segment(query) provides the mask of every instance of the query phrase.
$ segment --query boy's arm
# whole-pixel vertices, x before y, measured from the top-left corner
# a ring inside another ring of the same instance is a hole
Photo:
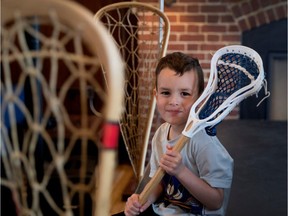
[[[198,200],[204,205],[205,205],[207,209],[214,210],[219,209],[222,205],[224,197],[224,190],[221,188],[216,188],[212,187],[206,182],[197,176],[193,173],[186,167],[184,166],[182,170],[175,176],[190,193]]]

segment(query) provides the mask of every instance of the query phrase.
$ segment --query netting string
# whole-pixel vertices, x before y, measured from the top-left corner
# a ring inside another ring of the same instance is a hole
[[[256,107],[260,106],[261,103],[270,96],[270,92],[269,90],[268,92],[267,81],[265,78],[263,81],[263,84],[265,95],[256,106]]]

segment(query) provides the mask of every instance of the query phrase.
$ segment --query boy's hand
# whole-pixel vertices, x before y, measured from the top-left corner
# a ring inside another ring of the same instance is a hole
[[[160,167],[165,170],[168,174],[175,176],[177,176],[185,167],[183,163],[182,162],[182,158],[181,154],[175,151],[173,151],[171,147],[167,146],[167,149],[166,154],[163,155],[160,161]]]
[[[139,202],[139,194],[132,194],[127,200],[125,207],[124,214],[127,216],[133,216],[138,215],[144,211],[152,204],[149,200],[142,206],[141,205]]]

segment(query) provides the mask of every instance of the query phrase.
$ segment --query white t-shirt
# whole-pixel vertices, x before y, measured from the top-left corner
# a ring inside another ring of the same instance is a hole
[[[186,143],[181,152],[182,160],[186,167],[190,169],[195,174],[205,181],[211,186],[217,188],[224,188],[224,199],[222,207],[220,209],[213,211],[208,210],[186,190],[174,176],[165,175],[162,182],[165,187],[165,199],[164,199],[158,203],[154,203],[153,206],[155,213],[166,216],[171,215],[221,215],[225,215],[226,208],[228,203],[233,174],[233,160],[222,144],[220,142],[216,136],[211,136],[207,135],[204,129],[194,135],[187,144]],[[169,140],[167,139],[170,126],[168,123],[164,123],[157,130],[152,140],[152,152],[150,162],[151,169],[149,177],[152,177],[158,169],[161,157],[166,151],[167,144],[174,146],[177,142],[180,136],[173,140]],[[185,204],[184,209],[182,205],[183,200]]]

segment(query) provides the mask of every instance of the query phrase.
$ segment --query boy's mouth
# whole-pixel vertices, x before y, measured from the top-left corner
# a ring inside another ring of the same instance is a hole
[[[182,112],[179,110],[166,110],[166,112],[173,114],[177,114]]]

